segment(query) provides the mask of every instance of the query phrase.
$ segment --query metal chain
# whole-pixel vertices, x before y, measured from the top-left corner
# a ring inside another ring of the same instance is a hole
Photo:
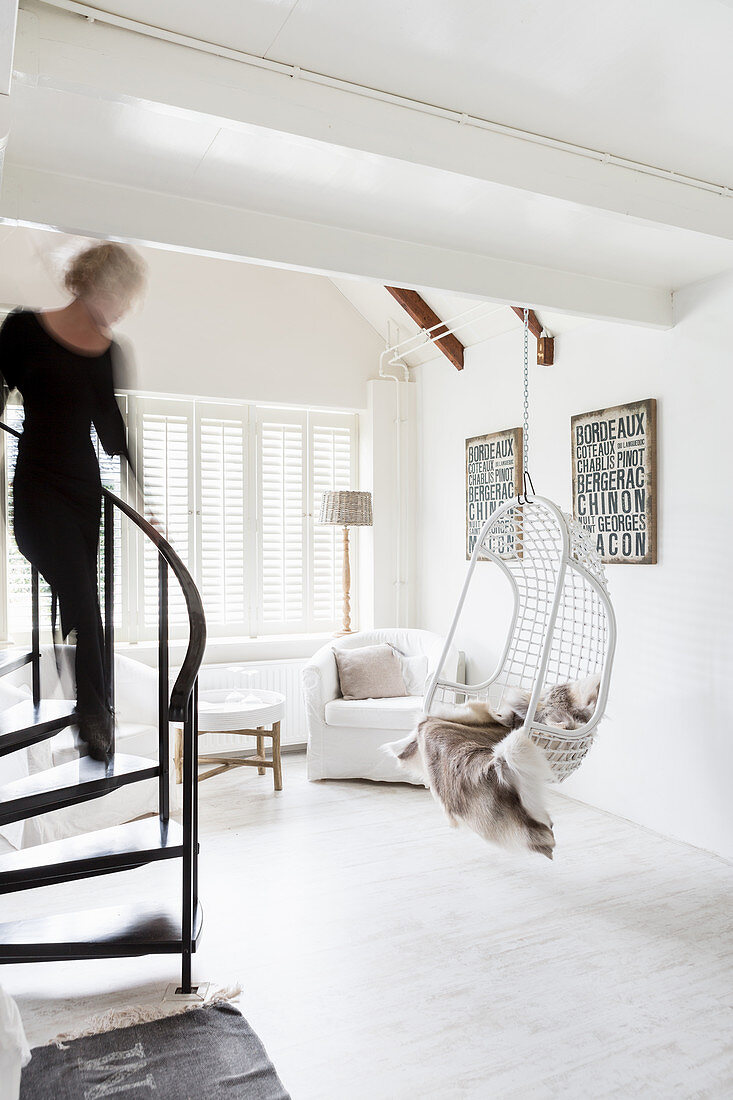
[[[523,427],[523,472],[527,475],[528,469],[529,427],[529,382],[528,359],[528,341],[529,309],[525,306],[524,311],[524,361],[523,365],[524,377],[524,404]]]

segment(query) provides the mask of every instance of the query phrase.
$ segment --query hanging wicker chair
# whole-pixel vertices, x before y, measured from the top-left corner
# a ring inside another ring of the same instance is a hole
[[[438,667],[425,698],[425,711],[428,715],[438,702],[456,704],[480,699],[500,708],[506,689],[519,688],[531,693],[524,731],[545,753],[557,782],[567,778],[585,758],[605,709],[616,638],[615,616],[607,591],[604,568],[587,532],[546,498],[536,497],[531,500],[517,497],[497,510],[484,525],[474,547],[468,572]],[[478,561],[493,561],[509,579],[514,595],[513,616],[506,645],[493,674],[481,684],[460,686],[441,677]],[[542,724],[534,719],[542,692],[555,685],[598,675],[601,680],[594,714],[583,727],[568,730]]]

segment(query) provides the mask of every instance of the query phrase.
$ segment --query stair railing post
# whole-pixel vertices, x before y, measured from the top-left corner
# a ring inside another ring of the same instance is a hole
[[[160,553],[158,557],[159,577],[159,624],[158,657],[159,731],[159,816],[162,823],[167,824],[170,816],[169,741],[169,616],[168,589],[168,564]]]
[[[111,711],[114,711],[115,696],[114,685],[114,510],[112,500],[105,495],[104,500],[104,601],[105,623],[104,633],[105,649],[105,667],[107,690],[107,703]],[[115,733],[113,724],[111,752],[115,752]]]
[[[198,706],[199,684],[197,675],[194,685],[192,694],[193,704],[193,755],[192,820],[193,824],[192,835],[192,882],[193,918],[195,923],[198,904],[198,883],[199,823],[198,772]]]
[[[32,566],[31,573],[32,626],[31,652],[32,656],[32,698],[34,707],[38,707],[40,703],[41,692],[40,683],[40,625],[39,574],[36,568]]]
[[[187,700],[183,731],[183,834],[182,915],[181,929],[182,939],[182,971],[181,990],[183,994],[191,992],[191,976],[194,927],[193,870],[194,859],[193,838],[193,801],[195,778],[193,769],[194,757],[194,691]]]

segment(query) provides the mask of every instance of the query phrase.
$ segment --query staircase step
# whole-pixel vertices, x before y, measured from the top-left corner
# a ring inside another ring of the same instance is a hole
[[[182,948],[180,907],[158,903],[148,906],[135,905],[84,911],[0,925],[0,963],[136,956],[155,953],[180,953]],[[194,950],[200,936],[203,921],[202,910],[199,904],[194,919]]]
[[[8,893],[63,882],[69,879],[79,879],[122,871],[160,860],[176,858],[183,856],[183,830],[177,822],[169,821],[166,826],[154,817],[16,851],[0,857],[0,894]]]
[[[12,649],[0,651],[0,677],[4,676],[32,662],[32,653]]]
[[[42,700],[38,707],[34,707],[31,699],[14,704],[0,713],[0,757],[52,737],[59,731],[73,724],[76,720],[74,702],[65,700]]]
[[[158,776],[160,770],[158,764],[146,758],[116,754],[109,764],[93,760],[87,756],[13,782],[0,787],[0,825],[100,797],[122,786]]]

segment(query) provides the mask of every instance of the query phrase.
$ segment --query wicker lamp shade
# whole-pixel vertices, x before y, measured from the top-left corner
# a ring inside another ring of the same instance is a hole
[[[362,491],[326,491],[323,495],[319,520],[321,524],[344,526],[371,526],[373,522],[372,515],[372,498],[370,492]]]

